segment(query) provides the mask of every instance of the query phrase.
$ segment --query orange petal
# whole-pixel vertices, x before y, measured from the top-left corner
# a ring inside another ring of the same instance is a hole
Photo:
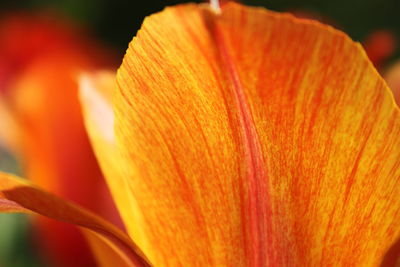
[[[131,235],[137,226],[142,229],[143,238],[134,238],[155,266],[376,266],[400,232],[400,138],[400,121],[399,112],[387,87],[370,62],[361,47],[339,31],[312,21],[296,19],[289,15],[228,3],[223,7],[221,15],[216,15],[205,5],[184,5],[171,8],[148,18],[130,45],[118,74],[115,101],[115,123],[117,146],[122,155],[119,161],[129,188],[137,206],[130,211],[137,219],[127,222]]]
[[[17,121],[15,119],[8,108],[6,103],[5,102],[1,97],[0,100],[0,119],[1,123],[0,138],[0,145],[10,150],[16,151],[20,151],[19,142],[16,140],[20,139],[18,138],[20,131]]]
[[[146,259],[129,237],[116,227],[97,216],[85,210],[63,200],[53,195],[49,194],[21,179],[6,173],[0,172],[0,212],[23,212],[28,213],[32,212],[57,220],[70,223],[90,231],[91,241],[95,245],[101,248],[104,253],[109,253],[108,257],[114,257],[119,254],[118,261],[125,264],[117,266],[149,266]]]
[[[87,197],[88,189],[91,193],[93,188],[102,186],[102,176],[91,148],[84,128],[78,96],[77,75],[83,70],[97,69],[97,64],[110,66],[108,58],[111,53],[99,53],[104,51],[88,39],[86,35],[65,22],[58,19],[54,16],[42,15],[22,14],[8,15],[0,21],[0,69],[11,72],[3,77],[9,82],[2,84],[2,93],[0,97],[1,110],[5,109],[10,117],[18,126],[17,140],[11,140],[18,145],[24,171],[30,179],[51,191],[77,202],[82,205],[94,210],[102,210],[99,201]],[[8,124],[1,128],[2,133],[5,127],[9,128]]]
[[[114,91],[115,81],[115,72],[111,71],[96,71],[98,72],[88,73],[81,76],[80,83],[80,97],[82,105],[86,128],[91,140],[97,158],[103,167],[102,171],[108,179],[108,183],[124,222],[134,221],[131,211],[133,200],[127,187],[126,181],[123,178],[120,168],[119,159],[120,157],[116,148],[116,143],[114,132],[114,114],[112,108],[112,96]]]
[[[102,175],[90,146],[83,124],[77,94],[78,85],[74,78],[79,70],[75,65],[81,59],[71,55],[56,55],[34,63],[28,69],[13,85],[6,103],[11,115],[18,124],[17,147],[21,149],[18,154],[22,167],[27,178],[51,192],[66,199],[74,201],[84,207],[100,213],[111,220],[113,216],[108,216],[104,204],[108,202],[112,204],[111,199],[107,194],[103,194],[105,185]],[[54,258],[54,265],[79,266],[83,267],[94,264],[90,251],[85,247],[80,247],[84,239],[76,229],[68,225],[61,225],[53,221],[46,220],[39,217],[35,225],[40,237],[40,249],[50,258]],[[99,198],[92,198],[95,194]],[[78,245],[72,246],[76,241]]]
[[[97,65],[110,66],[107,57],[113,53],[100,53],[100,46],[88,40],[86,33],[78,31],[70,25],[54,16],[25,14],[5,16],[0,21],[0,118],[1,122],[0,139],[3,135],[8,145],[16,150],[24,172],[29,179],[57,195],[73,201],[116,222],[119,218],[90,145],[84,126],[78,98],[77,75],[83,70],[97,69]],[[40,249],[46,253],[44,257],[54,259],[50,265],[83,267],[92,266],[94,262],[87,247],[80,245],[84,244],[83,237],[74,227],[39,218],[35,225],[40,237]],[[5,123],[4,116],[8,114],[9,122]]]

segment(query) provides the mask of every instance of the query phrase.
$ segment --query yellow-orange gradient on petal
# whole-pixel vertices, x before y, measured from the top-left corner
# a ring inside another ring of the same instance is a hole
[[[114,115],[112,105],[112,97],[114,93],[115,83],[115,72],[106,70],[82,74],[80,81],[80,97],[83,108],[83,112],[85,120],[85,126],[92,142],[95,153],[105,175],[111,179],[108,184],[113,195],[121,215],[124,222],[135,221],[134,214],[131,212],[135,205],[135,201],[123,176],[123,172],[119,163],[120,155],[117,149],[114,131]],[[142,231],[137,231],[138,236],[142,236]]]
[[[126,222],[130,234],[155,266],[378,266],[386,252],[400,235],[400,115],[391,93],[359,45],[340,32],[312,21],[297,19],[289,15],[228,3],[222,7],[222,14],[216,14],[206,5],[187,4],[171,8],[145,19],[143,26],[131,43],[117,76],[117,88],[114,96],[116,145],[121,157],[117,162],[128,189],[117,192],[121,198],[132,199],[133,205],[126,204],[132,219]]]
[[[2,117],[9,119],[9,123],[1,126],[2,135],[21,161],[25,173],[28,178],[52,192],[78,203],[111,219],[117,218],[116,212],[88,140],[84,127],[78,97],[78,76],[81,71],[99,67],[112,65],[109,52],[100,48],[88,39],[85,32],[76,30],[68,23],[47,15],[38,15],[18,14],[4,18],[0,23],[0,88]],[[50,251],[46,258],[54,258],[52,265],[63,266],[94,266],[93,258],[80,233],[73,227],[38,218],[40,237],[40,243],[45,251]]]

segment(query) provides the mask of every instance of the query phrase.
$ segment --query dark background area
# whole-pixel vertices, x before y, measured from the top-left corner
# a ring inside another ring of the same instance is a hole
[[[173,5],[188,1],[177,1],[147,0],[141,1],[121,0],[26,0],[0,0],[0,12],[7,12],[14,9],[37,10],[54,10],[67,17],[72,18],[77,22],[82,24],[97,35],[100,39],[116,48],[123,53],[131,39],[139,28],[144,17],[155,12],[160,11],[167,5]],[[361,41],[370,33],[378,29],[387,29],[392,31],[400,37],[400,0],[337,0],[333,1],[321,0],[246,0],[241,2],[248,5],[263,6],[276,11],[288,11],[298,10],[316,13],[334,22],[336,27],[348,33],[354,40]]]

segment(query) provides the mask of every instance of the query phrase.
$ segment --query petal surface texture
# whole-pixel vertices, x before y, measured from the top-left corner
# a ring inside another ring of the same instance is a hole
[[[146,19],[141,29],[131,43],[117,76],[117,87],[114,100],[116,140],[122,158],[120,162],[129,190],[135,202],[130,211],[135,219],[127,222],[130,234],[155,266],[377,266],[400,232],[400,160],[400,122],[399,111],[389,90],[370,62],[359,44],[355,43],[342,33],[319,23],[296,19],[289,15],[228,3],[222,7],[222,14],[216,14],[205,5],[183,5],[167,9]]]
[[[98,257],[101,261],[102,266],[110,266],[117,263],[122,267],[140,267],[148,266],[147,261],[128,236],[116,227],[97,216],[73,204],[67,202],[55,196],[45,192],[23,180],[9,174],[0,172],[0,212],[12,212],[35,213],[57,220],[73,224],[82,227],[85,231],[96,253],[103,253],[102,257]]]

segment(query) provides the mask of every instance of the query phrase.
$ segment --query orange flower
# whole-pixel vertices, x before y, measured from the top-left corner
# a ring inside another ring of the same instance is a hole
[[[85,227],[95,252],[105,266],[126,266],[378,266],[400,234],[400,113],[387,86],[374,68],[361,47],[339,31],[312,21],[296,19],[289,15],[228,3],[218,12],[205,5],[188,4],[167,9],[146,19],[141,30],[131,43],[116,77],[116,88],[113,92],[114,76],[108,72],[83,76],[81,93],[86,125],[98,158],[129,233],[129,238],[100,219],[3,173],[0,182],[3,211],[24,211],[28,210]]]
[[[104,54],[102,50],[81,36],[72,26],[46,15],[36,16],[25,14],[16,14],[3,19],[0,23],[0,89],[3,122],[8,120],[2,128],[2,135],[20,157],[27,177],[48,190],[98,212],[109,206],[110,210],[102,213],[110,216],[112,202],[107,190],[84,129],[80,106],[77,96],[78,85],[75,78],[82,69],[97,68],[101,66],[110,66],[108,56],[99,56]],[[79,232],[71,226],[42,219],[37,223],[41,234],[41,245],[51,252],[50,256],[54,257],[58,266],[94,266],[94,261]],[[93,192],[102,197],[101,201],[92,197]]]

